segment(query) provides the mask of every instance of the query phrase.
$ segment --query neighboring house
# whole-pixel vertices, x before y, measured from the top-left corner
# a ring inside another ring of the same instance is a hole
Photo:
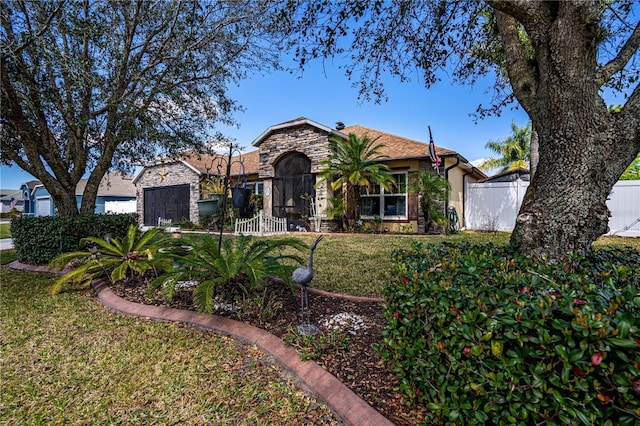
[[[5,213],[9,212],[14,208],[18,211],[22,211],[24,207],[24,203],[22,199],[22,193],[20,189],[0,189],[0,212]]]
[[[530,170],[523,168],[515,168],[517,169],[509,170],[505,171],[491,176],[485,179],[480,181],[479,183],[499,182],[504,182],[523,181],[530,182]]]
[[[24,183],[20,186],[22,201],[23,199],[23,215],[28,216],[36,216],[36,208],[35,187],[42,184],[37,180],[33,180]],[[45,209],[47,212],[51,209]]]
[[[265,213],[278,217],[283,217],[296,224],[303,222],[311,216],[310,200],[314,201],[317,210],[323,217],[323,229],[329,230],[329,224],[324,213],[328,198],[334,195],[326,184],[315,185],[319,181],[320,161],[329,157],[329,137],[336,136],[346,139],[351,132],[359,136],[367,135],[385,146],[381,151],[397,182],[393,193],[387,193],[382,189],[373,186],[363,197],[362,217],[365,221],[379,214],[389,232],[411,229],[415,231],[424,229],[418,210],[418,195],[408,193],[408,183],[413,173],[421,169],[432,170],[428,144],[360,126],[332,128],[302,117],[268,128],[251,143],[258,149],[232,158],[231,186],[246,178],[255,193],[263,193],[263,206]],[[219,165],[219,157],[188,153],[180,158],[166,159],[144,167],[133,180],[137,188],[138,211],[143,225],[156,226],[159,217],[178,221],[187,219],[197,224],[199,220],[198,202],[200,198],[200,184],[208,175],[224,175],[226,163]],[[455,207],[463,222],[464,185],[487,177],[457,152],[437,147],[436,152],[443,161],[437,171],[451,183],[451,191],[445,207]]]
[[[135,213],[136,209],[135,197],[136,189],[131,176],[124,175],[119,172],[108,172],[102,180],[98,189],[96,200],[95,214],[114,213]],[[55,215],[56,210],[51,195],[40,181],[30,181],[22,184],[21,189],[24,205],[23,215],[34,216],[46,216]],[[78,208],[80,207],[82,200],[82,195],[86,186],[87,179],[81,179],[77,185],[75,191]]]

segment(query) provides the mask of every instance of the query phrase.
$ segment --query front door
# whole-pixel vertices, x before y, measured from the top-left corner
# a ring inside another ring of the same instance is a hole
[[[311,164],[310,160],[303,154],[297,153],[292,153],[279,160],[275,167],[275,177],[273,181],[273,190],[272,199],[274,216],[287,218],[290,225],[290,229],[295,229],[298,227],[306,227],[310,213],[310,200],[315,199],[315,176],[310,172]]]

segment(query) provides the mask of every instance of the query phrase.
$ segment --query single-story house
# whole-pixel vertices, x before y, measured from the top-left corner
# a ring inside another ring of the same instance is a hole
[[[0,213],[7,213],[14,209],[18,211],[22,211],[24,207],[24,203],[22,197],[22,193],[20,189],[0,189]]]
[[[398,183],[392,194],[376,186],[363,195],[361,215],[363,220],[372,219],[377,215],[381,217],[385,228],[391,232],[411,229],[416,232],[424,228],[418,206],[418,195],[408,192],[408,183],[413,173],[423,169],[433,170],[428,144],[357,125],[344,127],[341,123],[333,128],[302,117],[269,127],[251,143],[256,149],[233,157],[231,161],[231,186],[247,181],[252,191],[263,196],[263,207],[265,214],[288,219],[292,223],[298,223],[311,216],[311,201],[313,201],[318,215],[322,216],[322,230],[328,230],[332,227],[325,214],[329,197],[333,196],[331,188],[324,184],[316,185],[319,180],[320,162],[330,155],[329,140],[333,135],[345,139],[352,133],[359,136],[367,135],[385,147],[380,151]],[[175,221],[188,220],[199,223],[198,202],[201,198],[201,183],[211,176],[223,176],[226,171],[226,162],[220,163],[221,156],[201,155],[190,152],[178,158],[163,159],[148,165],[139,171],[133,181],[137,189],[137,209],[143,226],[156,226],[159,218],[171,219]],[[465,183],[485,179],[486,175],[458,153],[441,147],[436,147],[436,152],[442,161],[436,171],[450,182],[451,190],[445,208],[454,207],[463,221]]]
[[[103,178],[98,189],[96,200],[95,214],[116,213],[135,213],[135,201],[136,189],[133,183],[133,177],[119,172],[108,172]],[[50,194],[40,181],[35,180],[21,184],[21,190],[24,206],[23,215],[32,216],[48,216],[55,215],[56,211],[53,200]],[[78,183],[75,191],[78,208],[80,207],[82,200],[82,196],[88,179],[81,179]]]

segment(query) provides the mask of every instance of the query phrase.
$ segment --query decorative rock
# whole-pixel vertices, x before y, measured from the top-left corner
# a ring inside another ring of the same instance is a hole
[[[326,319],[322,322],[322,326],[328,329],[333,330],[337,330],[346,331],[351,334],[355,335],[358,330],[365,328],[364,320],[359,316],[354,314],[342,312],[334,315]]]

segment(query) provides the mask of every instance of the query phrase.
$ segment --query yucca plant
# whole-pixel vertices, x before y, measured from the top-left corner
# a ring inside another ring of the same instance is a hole
[[[288,282],[295,266],[302,263],[302,259],[294,254],[284,254],[283,250],[288,247],[298,250],[308,247],[296,238],[252,240],[251,237],[243,236],[223,240],[219,249],[218,240],[207,234],[199,240],[191,243],[193,249],[178,259],[182,266],[154,280],[148,287],[148,294],[152,295],[155,290],[160,289],[165,299],[172,300],[180,282],[189,281],[198,282],[193,294],[193,304],[199,312],[211,313],[213,309],[213,302],[218,286],[224,285],[228,288],[237,288],[245,297],[253,290],[261,288],[269,276],[277,276]]]
[[[93,279],[105,276],[113,283],[129,277],[139,276],[154,268],[161,270],[170,270],[172,261],[168,256],[157,256],[158,249],[167,245],[170,240],[161,229],[153,228],[140,233],[136,225],[130,225],[125,236],[121,238],[104,238],[88,237],[81,240],[81,244],[85,244],[89,248],[85,251],[77,251],[64,253],[52,259],[48,266],[51,269],[61,270],[70,264],[78,264],[73,270],[61,276],[54,284],[51,290],[54,295],[59,292],[66,286],[81,288],[89,286]]]

